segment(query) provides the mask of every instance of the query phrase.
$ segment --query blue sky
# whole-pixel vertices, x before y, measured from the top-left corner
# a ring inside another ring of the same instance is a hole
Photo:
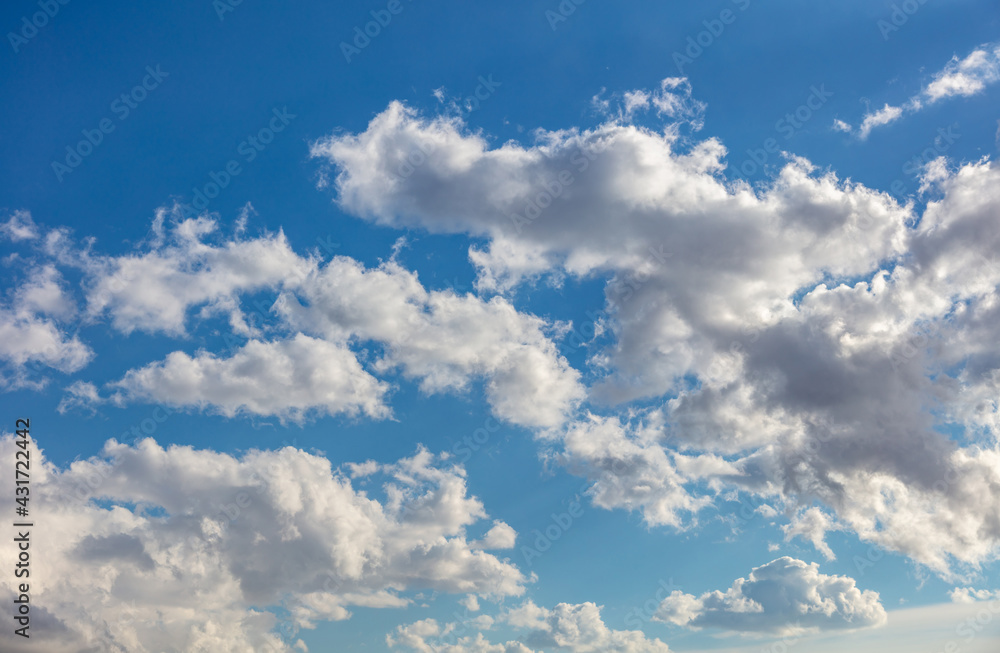
[[[471,6],[407,1],[276,6],[224,0],[163,6],[42,0],[3,7],[0,225],[4,286],[0,315],[0,383],[9,424],[1,448],[13,462],[15,417],[33,421],[39,574],[32,631],[51,650],[572,651],[945,650],[995,650],[1000,465],[996,333],[1000,204],[1000,13],[989,1],[652,3],[540,2]],[[185,612],[181,592],[199,595],[199,613]],[[30,650],[19,637],[3,633],[10,650]]]

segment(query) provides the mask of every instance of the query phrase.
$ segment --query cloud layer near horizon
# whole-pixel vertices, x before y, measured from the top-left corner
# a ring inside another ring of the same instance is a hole
[[[380,479],[385,499],[377,501],[325,458],[290,447],[275,451],[251,451],[240,457],[182,446],[163,448],[150,438],[130,446],[110,440],[100,455],[56,469],[32,446],[32,535],[31,598],[36,610],[30,643],[9,651],[36,650],[40,644],[53,653],[83,651],[291,651],[298,631],[321,621],[349,619],[351,606],[394,608],[407,606],[415,589],[498,598],[521,595],[528,580],[518,569],[480,548],[510,546],[510,537],[493,537],[471,544],[465,533],[488,517],[481,502],[467,494],[464,471],[421,449],[412,457],[390,464],[364,464],[365,479]],[[0,454],[14,460],[14,437],[0,437]],[[263,608],[283,608],[290,615],[284,623]],[[5,548],[4,563],[13,568],[15,551]],[[4,647],[21,646],[15,640],[7,630]],[[0,472],[5,484],[14,485],[9,471]],[[510,530],[500,521],[489,532]]]

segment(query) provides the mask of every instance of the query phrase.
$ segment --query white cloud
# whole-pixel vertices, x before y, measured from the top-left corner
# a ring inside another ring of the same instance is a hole
[[[711,628],[735,632],[753,633],[800,634],[805,632],[872,627],[885,625],[886,613],[879,601],[878,593],[868,590],[862,591],[857,588],[853,579],[843,576],[830,576],[819,573],[818,566],[788,557],[783,557],[753,570],[746,579],[738,578],[728,590],[708,592],[697,597],[676,591],[663,601],[653,619],[694,629]]]
[[[872,113],[866,114],[859,129],[858,137],[863,140],[867,139],[873,129],[879,127],[892,123],[902,117],[903,113],[903,108],[886,104],[884,107]]]
[[[940,652],[950,650],[966,653],[994,653],[1000,649],[1000,638],[994,634],[996,620],[1000,615],[1000,601],[985,606],[978,604],[939,604],[887,612],[888,622],[885,626],[857,631],[843,631],[825,632],[812,635],[787,635],[779,639],[769,641],[756,639],[751,643],[730,642],[722,647],[712,647],[713,653],[753,653],[791,651],[807,651],[811,653],[909,653],[916,651]]]
[[[829,515],[816,507],[810,507],[799,512],[790,523],[782,527],[786,542],[797,536],[803,537],[812,543],[817,550],[828,560],[834,560],[836,556],[825,540],[826,533],[839,529]]]
[[[350,349],[356,344],[380,343],[384,352],[373,364],[373,371],[382,376],[399,371],[427,393],[467,391],[475,381],[483,381],[493,413],[506,421],[532,427],[551,427],[562,423],[584,396],[579,373],[568,365],[549,336],[550,326],[542,319],[519,312],[502,296],[489,299],[425,289],[415,274],[391,260],[371,269],[348,257],[335,257],[323,266],[318,259],[296,254],[282,233],[254,238],[205,242],[219,227],[209,218],[181,219],[166,226],[169,210],[159,210],[146,251],[111,257],[75,249],[63,232],[53,232],[51,249],[65,263],[84,270],[91,319],[107,313],[113,326],[126,333],[136,330],[184,336],[194,308],[200,318],[226,314],[235,339],[227,333],[228,356],[202,351],[193,356],[177,351],[161,361],[130,371],[115,385],[124,391],[123,397],[207,408],[230,416],[240,413],[281,416],[299,420],[307,413],[389,415],[382,399],[388,386],[363,369]],[[264,290],[278,293],[277,301],[264,303],[251,295]],[[81,403],[69,397],[63,408]]]
[[[734,474],[738,471],[722,462],[721,469],[709,470],[688,458],[663,449],[656,430],[630,428],[616,419],[589,416],[589,419],[571,424],[558,438],[559,447],[552,456],[570,471],[591,481],[593,485],[588,492],[594,505],[607,509],[622,508],[641,511],[646,522],[651,525],[682,527],[688,518],[710,503],[710,498],[693,496],[684,485],[693,478],[701,479],[716,474]],[[694,464],[698,470],[692,469],[686,475],[684,467]]]
[[[507,524],[501,521],[496,521],[491,529],[485,534],[483,538],[474,542],[473,545],[484,550],[509,549],[514,547],[516,538],[516,531]]]
[[[486,395],[496,415],[517,424],[538,427],[558,426],[584,395],[578,372],[570,367],[546,334],[547,326],[544,320],[518,312],[507,300],[498,297],[488,300],[446,291],[426,291],[415,275],[391,261],[369,270],[347,257],[335,257],[322,270],[312,274],[279,299],[278,311],[294,328],[317,334],[332,342],[344,342],[353,338],[382,342],[387,352],[374,366],[381,373],[400,368],[406,377],[418,379],[422,390],[429,393],[466,389],[474,378],[486,379]]]
[[[988,44],[976,49],[964,58],[953,57],[944,68],[933,75],[932,81],[917,94],[913,96],[902,106],[892,106],[888,104],[876,111],[866,113],[857,133],[860,139],[865,140],[873,129],[895,122],[906,114],[917,112],[929,105],[952,97],[969,97],[981,93],[990,85],[1000,81],[1000,44]],[[853,128],[849,124],[837,119],[834,124],[836,129],[846,132],[852,132]]]
[[[848,133],[853,132],[853,127],[848,123],[844,121],[839,119],[835,119],[833,124],[833,128],[837,131]]]
[[[25,280],[12,291],[9,301],[0,304],[0,360],[7,364],[7,372],[0,372],[0,386],[11,387],[42,384],[47,380],[25,368],[30,364],[43,365],[67,374],[80,370],[93,359],[94,352],[76,336],[67,334],[66,322],[76,314],[76,307],[64,291],[62,277],[52,265],[29,268]]]
[[[690,126],[693,131],[697,131],[704,127],[704,115],[707,105],[693,97],[691,84],[686,77],[674,77],[662,79],[659,88],[649,91],[642,89],[627,91],[620,95],[615,94],[605,99],[602,94],[592,99],[593,106],[601,113],[615,118],[620,121],[631,121],[641,112],[654,109],[657,116],[684,122]],[[616,108],[612,112],[612,103]],[[669,129],[679,123],[675,122]]]
[[[586,342],[595,381],[588,399],[613,409],[634,398],[652,400],[652,408],[632,410],[630,417],[575,421],[545,436],[552,456],[592,482],[595,505],[640,510],[648,523],[684,527],[716,489],[736,487],[768,498],[790,515],[821,501],[825,510],[808,512],[786,534],[805,536],[829,556],[823,535],[829,529],[849,529],[868,541],[905,554],[943,575],[996,558],[1000,540],[994,492],[998,413],[994,399],[1000,362],[996,355],[1000,242],[994,217],[1000,208],[1000,168],[986,161],[953,171],[939,161],[923,179],[940,197],[920,215],[881,192],[816,171],[808,161],[793,157],[772,182],[756,189],[722,180],[725,149],[715,138],[682,146],[673,129],[659,133],[613,122],[585,131],[540,132],[534,145],[505,144],[495,149],[455,120],[428,120],[394,102],[361,133],[332,137],[316,145],[313,152],[337,166],[338,200],[344,209],[380,224],[485,236],[489,243],[470,250],[486,286],[503,291],[542,275],[606,278],[606,308],[594,319],[593,332],[611,337]],[[427,160],[407,177],[393,174],[400,158],[414,147],[428,152]],[[967,426],[968,447],[934,430],[938,419]],[[691,488],[704,480],[713,485],[704,497]]]
[[[948,594],[953,603],[974,603],[979,601],[1000,600],[1000,590],[979,590],[969,587],[963,587],[959,588],[955,588]]]
[[[37,228],[29,212],[25,211],[14,211],[6,222],[0,224],[0,234],[14,242],[36,239],[39,235]]]
[[[391,412],[384,402],[389,387],[364,370],[352,352],[343,346],[299,334],[289,340],[272,342],[250,341],[226,359],[201,350],[193,357],[181,352],[173,352],[163,360],[129,372],[110,387],[123,391],[125,401],[143,400],[175,406],[214,410],[228,417],[243,414],[280,417],[300,422],[312,413],[335,415],[342,413],[379,418],[389,417]]]
[[[514,567],[468,544],[464,531],[487,517],[482,503],[467,495],[464,472],[421,449],[414,457],[379,467],[386,497],[380,502],[357,489],[325,459],[290,447],[277,451],[251,451],[240,457],[177,445],[164,449],[149,438],[132,447],[109,441],[100,457],[77,461],[62,470],[46,462],[39,450],[32,448],[32,604],[45,607],[36,614],[29,647],[20,647],[10,628],[3,631],[0,647],[8,651],[46,650],[54,653],[87,650],[134,652],[170,650],[291,651],[296,631],[321,621],[349,619],[351,606],[396,608],[409,604],[406,592],[428,590],[497,598],[522,594],[526,578]],[[13,460],[14,440],[10,435],[0,438],[0,454]],[[280,623],[267,607],[283,607],[291,613],[291,621]],[[3,563],[13,569],[13,548],[3,548]],[[10,595],[15,578],[2,580],[2,593]],[[14,484],[9,466],[0,472],[5,484]]]
[[[963,59],[955,57],[939,72],[935,75],[933,80],[924,90],[923,94],[931,103],[954,96],[966,97],[980,93],[989,85],[1000,81],[1000,44],[994,44],[977,49]]]
[[[392,649],[397,647],[420,652],[461,653],[531,653],[544,650],[559,650],[571,653],[669,653],[669,647],[658,639],[650,639],[640,631],[621,631],[608,628],[601,617],[601,607],[593,603],[572,604],[560,603],[550,610],[528,601],[520,606],[508,610],[497,618],[497,622],[508,624],[516,630],[527,631],[517,639],[501,644],[491,644],[480,631],[472,634],[477,622],[440,624],[435,620],[429,619],[398,627],[394,633],[387,636],[387,643]]]
[[[235,330],[243,335],[256,335],[246,325],[237,301],[238,294],[260,290],[280,288],[284,284],[304,277],[318,265],[315,259],[301,257],[294,253],[282,232],[249,240],[231,240],[218,245],[206,243],[205,238],[218,230],[217,222],[206,217],[180,219],[153,242],[149,251],[125,256],[89,256],[85,263],[91,281],[87,293],[89,314],[94,318],[109,312],[113,327],[125,333],[137,330],[179,336],[185,334],[190,308],[202,306],[202,315],[217,313],[228,314]],[[169,212],[160,208],[156,219],[160,225]]]
[[[58,405],[57,410],[61,415],[76,409],[93,414],[96,414],[96,406],[106,402],[105,398],[100,396],[99,390],[95,384],[78,380],[65,389],[65,394]]]

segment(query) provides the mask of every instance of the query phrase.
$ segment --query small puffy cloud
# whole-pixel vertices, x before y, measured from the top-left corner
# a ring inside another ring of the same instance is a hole
[[[9,628],[0,635],[3,651],[41,650],[64,653],[86,650],[145,652],[169,650],[256,651],[292,651],[298,629],[314,627],[320,621],[349,619],[351,606],[390,609],[409,605],[408,592],[433,591],[498,598],[523,594],[526,579],[516,568],[467,543],[466,530],[487,517],[481,501],[468,495],[463,471],[424,451],[381,468],[382,501],[359,491],[324,458],[290,447],[275,451],[250,451],[240,457],[182,446],[163,448],[148,438],[131,447],[110,440],[100,456],[76,461],[64,468],[53,466],[31,445],[34,530],[32,534],[32,602],[44,607],[33,616],[31,647],[21,647]],[[0,437],[0,455],[14,459],[14,437]],[[16,578],[0,581],[0,595],[11,597]],[[15,549],[5,547],[0,561],[13,568]],[[5,466],[0,480],[13,486],[13,472]],[[279,622],[277,609],[290,615]]]
[[[966,97],[980,93],[989,85],[1000,81],[1000,44],[991,44],[977,49],[962,59],[955,57],[940,71],[934,77],[933,81],[924,89],[923,94],[931,103],[954,96]]]
[[[6,372],[0,371],[0,386],[16,387],[38,383],[25,367],[30,364],[41,365],[68,374],[84,368],[93,358],[94,352],[76,336],[67,334],[67,322],[76,314],[76,307],[63,288],[62,277],[53,265],[45,265],[28,271],[22,283],[13,289],[8,301],[0,304],[0,361],[6,363]]]
[[[853,131],[853,127],[848,123],[840,119],[835,119],[833,123],[833,130],[840,131],[845,133],[849,133]]]
[[[550,648],[562,649],[577,653],[668,653],[669,647],[658,639],[650,639],[643,632],[635,630],[623,631],[610,629],[601,618],[601,607],[590,602],[579,604],[560,603],[552,609],[538,608],[538,627],[524,638],[525,643],[545,649]]]
[[[62,415],[73,410],[79,410],[92,413],[96,412],[96,406],[106,402],[106,398],[102,397],[96,385],[90,382],[76,381],[65,389],[65,393],[56,410]]]
[[[858,589],[853,579],[843,576],[832,576],[821,574],[817,565],[787,557],[783,557],[753,570],[746,579],[737,579],[728,590],[708,592],[697,597],[676,590],[661,603],[653,619],[694,629],[711,628],[734,632],[783,634],[874,627],[886,624],[887,616],[876,592]]]
[[[875,128],[889,124],[901,118],[903,114],[903,108],[886,104],[884,107],[874,112],[865,115],[859,130],[858,137],[863,140],[867,139],[871,131]]]
[[[516,539],[516,531],[507,524],[501,521],[495,521],[493,527],[484,535],[482,539],[475,541],[473,545],[484,550],[509,549],[514,547]]]
[[[39,232],[29,212],[25,211],[14,211],[10,216],[6,222],[0,223],[0,234],[11,241],[16,242],[35,239],[39,237]]]

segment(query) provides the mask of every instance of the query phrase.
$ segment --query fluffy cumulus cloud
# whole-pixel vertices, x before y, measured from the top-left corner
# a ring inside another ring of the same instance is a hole
[[[382,342],[387,353],[374,365],[380,373],[399,368],[405,376],[418,380],[426,393],[465,389],[473,379],[485,379],[487,397],[495,413],[503,419],[526,426],[549,427],[560,425],[583,396],[578,372],[570,367],[547,334],[548,326],[542,319],[518,312],[508,300],[498,297],[487,300],[469,294],[459,295],[450,291],[426,291],[414,274],[391,261],[369,270],[351,258],[337,257],[279,298],[278,310],[291,326],[336,342],[347,342],[353,339]]]
[[[530,600],[517,607],[506,610],[496,619],[479,617],[467,623],[455,623],[439,624],[436,620],[428,619],[397,627],[395,632],[386,637],[390,648],[420,652],[461,653],[533,653],[544,650],[558,650],[573,653],[668,653],[669,647],[658,639],[646,637],[641,631],[620,631],[609,628],[600,615],[601,608],[593,603],[571,604],[561,603],[550,609],[538,606]],[[504,625],[523,633],[517,639],[494,645],[479,631],[488,630],[495,625]]]
[[[273,415],[299,421],[312,413],[360,415],[376,418],[388,417],[390,412],[383,399],[389,387],[365,371],[349,349],[299,333],[288,341],[266,342],[252,340],[226,359],[203,351],[193,357],[181,352],[174,352],[163,361],[130,371],[113,386],[126,395],[119,400],[146,400],[180,406],[214,410],[230,417],[241,413],[260,416]]]
[[[691,481],[711,479],[708,484],[718,488],[718,478],[738,473],[737,469],[719,457],[710,455],[685,455],[665,448],[661,430],[654,428],[624,424],[620,419],[591,416],[568,426],[557,440],[560,446],[552,448],[551,457],[573,473],[588,479],[592,483],[588,492],[594,505],[607,509],[622,508],[641,511],[648,525],[681,527],[712,500],[706,496],[695,496],[684,486]]]
[[[883,108],[865,114],[857,131],[858,139],[867,139],[873,129],[895,122],[906,114],[919,111],[928,105],[953,97],[969,97],[981,93],[989,86],[1000,81],[1000,42],[981,46],[963,58],[953,57],[944,68],[934,74],[932,80],[916,95],[900,106],[885,104]],[[834,122],[834,129],[850,133],[854,131],[852,126],[840,119]]]
[[[859,590],[851,577],[822,575],[816,565],[787,557],[783,557],[755,569],[745,578],[737,579],[727,591],[711,591],[697,597],[676,590],[660,604],[653,619],[690,628],[711,628],[725,631],[794,634],[816,631],[873,627],[886,624],[887,616],[876,592]]]
[[[3,635],[3,651],[99,651],[292,651],[300,629],[313,627],[317,621],[349,619],[351,606],[393,608],[408,605],[410,591],[429,590],[496,598],[523,594],[526,578],[514,567],[468,542],[465,529],[478,526],[487,516],[481,502],[467,494],[464,472],[423,451],[395,463],[372,466],[369,482],[382,479],[382,501],[371,498],[326,459],[290,447],[277,451],[251,451],[239,458],[215,452],[175,446],[164,449],[149,438],[130,447],[110,440],[101,455],[58,468],[46,462],[39,450],[33,448],[31,601],[35,605],[31,644],[21,645],[7,628]],[[0,439],[0,453],[13,460],[15,441],[9,434]],[[15,580],[11,574],[0,591],[12,600]],[[13,569],[15,549],[5,548],[3,564]],[[3,482],[14,484],[8,471]]]
[[[942,159],[927,166],[922,189],[931,199],[921,214],[886,194],[817,170],[805,159],[792,157],[770,182],[756,188],[724,180],[726,148],[716,139],[690,140],[673,124],[658,132],[637,126],[622,115],[589,130],[538,131],[532,144],[505,143],[496,147],[454,118],[426,118],[401,103],[392,103],[360,133],[339,134],[314,144],[313,153],[335,167],[337,200],[344,209],[378,224],[476,235],[487,243],[469,248],[483,289],[503,293],[546,275],[606,278],[605,306],[584,329],[592,376],[587,398],[597,411],[640,399],[648,406],[617,417],[579,418],[544,436],[551,455],[594,483],[591,493],[597,505],[641,510],[648,523],[684,527],[717,492],[728,487],[770,498],[798,517],[785,533],[808,538],[830,557],[823,532],[845,528],[945,574],[995,558],[1000,544],[1000,503],[996,499],[999,360],[995,354],[1000,275],[995,217],[1000,209],[1000,168],[987,160],[952,169]],[[966,439],[948,438],[939,428],[943,423],[965,427]],[[406,159],[414,150],[423,153],[418,166]],[[643,97],[630,94],[631,107],[643,106]]]
[[[65,312],[56,266],[75,268],[83,277],[87,323],[107,319],[115,330],[128,334],[135,331],[179,337],[219,316],[229,322],[224,334],[225,351],[174,352],[164,359],[131,370],[99,393],[75,383],[63,404],[64,409],[109,401],[149,401],[209,410],[226,415],[270,415],[297,420],[324,413],[388,417],[386,376],[399,373],[428,393],[467,391],[474,383],[483,382],[495,415],[511,423],[547,429],[561,424],[585,396],[579,373],[560,355],[551,336],[556,329],[542,319],[520,312],[507,299],[425,289],[416,275],[391,259],[372,269],[341,255],[324,264],[315,253],[297,254],[281,232],[245,239],[243,227],[232,237],[220,236],[218,222],[208,217],[189,218],[174,210],[158,210],[149,239],[132,253],[117,256],[97,254],[91,244],[78,247],[64,230],[49,231],[39,250],[51,260],[39,278],[18,292],[9,311],[0,306],[0,329],[10,335],[0,347],[0,355],[18,365],[34,358],[64,371],[78,371],[92,354],[79,340],[66,338],[44,314]],[[374,343],[382,353],[368,367],[359,361],[354,350]]]
[[[251,332],[238,305],[238,294],[274,288],[303,277],[317,265],[315,259],[299,257],[291,248],[283,232],[250,240],[234,239],[217,244],[206,243],[206,238],[218,230],[217,222],[205,216],[174,221],[174,225],[164,225],[176,213],[162,209],[157,212],[153,227],[154,238],[148,250],[124,256],[86,256],[83,260],[90,282],[87,294],[89,314],[94,317],[110,315],[112,326],[127,334],[135,330],[181,335],[185,333],[190,309],[201,306],[203,316],[218,312],[229,315],[235,331],[246,334]]]
[[[979,47],[964,58],[953,57],[943,70],[939,71],[924,91],[926,98],[931,102],[955,96],[970,96],[980,93],[989,85],[1000,81],[1000,42]]]
[[[0,303],[0,387],[14,388],[26,385],[38,385],[47,381],[43,375],[46,370],[55,370],[66,373],[76,372],[86,366],[93,358],[93,351],[75,335],[69,333],[77,307],[64,289],[65,284],[59,271],[52,265],[36,265],[29,263],[22,282],[10,291],[7,298]]]

